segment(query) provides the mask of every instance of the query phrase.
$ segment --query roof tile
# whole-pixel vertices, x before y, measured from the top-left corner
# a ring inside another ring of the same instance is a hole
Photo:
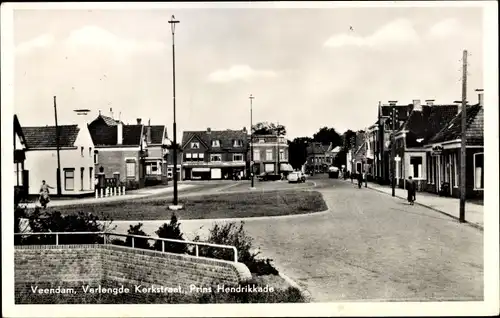
[[[33,126],[31,127],[22,127],[23,132],[26,140],[28,149],[32,149],[52,147],[56,147],[56,126]],[[59,128],[59,147],[73,147],[79,132],[80,128],[76,125],[60,125]]]

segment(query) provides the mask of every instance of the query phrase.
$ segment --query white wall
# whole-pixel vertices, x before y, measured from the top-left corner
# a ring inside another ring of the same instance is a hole
[[[93,192],[94,190],[94,177],[95,173],[94,169],[93,154],[94,150],[88,129],[81,129],[75,143],[76,149],[60,149],[61,175],[61,187],[63,195],[79,194]],[[30,150],[26,151],[25,169],[29,171],[29,194],[38,194],[43,179],[50,185],[56,189],[51,190],[51,194],[57,194],[57,152],[54,148],[53,150]],[[65,190],[64,168],[74,168],[74,191],[69,191]],[[83,173],[83,191],[81,190],[82,186],[81,172],[81,168],[84,168]],[[92,174],[89,172],[92,167]],[[80,147],[84,147],[83,152]]]
[[[414,179],[421,180],[425,180],[427,177],[427,167],[426,152],[424,151],[408,151],[408,149],[405,153],[404,158],[404,174],[405,178],[408,178],[411,174]],[[410,171],[410,158],[413,157],[419,157],[419,155],[422,159],[422,163],[420,172],[421,174],[419,178],[414,178],[414,177]]]

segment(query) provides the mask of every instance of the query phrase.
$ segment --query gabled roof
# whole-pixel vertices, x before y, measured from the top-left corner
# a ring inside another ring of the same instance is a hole
[[[320,142],[313,142],[309,144],[307,148],[307,153],[310,154],[324,154],[329,151],[331,150],[331,143],[327,144],[324,144]]]
[[[408,119],[403,126],[402,130],[406,131],[406,147],[421,147],[444,127],[455,117],[458,111],[458,105],[438,105],[428,106],[424,105],[420,111],[413,109]]]
[[[467,106],[466,111],[466,131],[467,145],[484,145],[484,111],[482,106],[478,104]],[[461,118],[462,114],[461,112],[457,115],[434,136],[430,139],[428,143],[438,143],[460,139],[461,139]]]
[[[189,142],[196,136],[205,146],[208,150],[212,150],[212,140],[219,140],[221,147],[217,147],[213,149],[233,149],[233,140],[241,140],[244,146],[237,149],[246,148],[248,143],[247,132],[242,130],[221,130],[219,131],[184,131],[182,139],[182,148],[186,147]]]
[[[26,144],[26,139],[22,128],[18,118],[17,115],[14,115],[14,124],[13,122],[14,133],[16,133],[19,137],[21,139],[21,143]]]
[[[115,126],[119,123],[121,122],[122,124],[124,123],[119,120],[117,120],[111,117],[105,116],[101,114],[98,115],[98,116],[93,122],[101,119],[102,120],[109,126]]]
[[[95,146],[137,146],[141,145],[141,137],[143,134],[143,125],[122,125],[122,134],[123,140],[121,145],[117,144],[117,137],[118,125],[113,126],[101,125],[92,125],[92,124],[88,126],[91,137]]]
[[[147,134],[148,129],[150,126],[151,132],[151,144],[163,144],[165,138],[167,138],[167,134],[166,127],[163,125],[153,125],[149,126],[146,126],[143,133]]]
[[[57,147],[56,140],[56,126],[38,126],[36,127],[22,127],[26,141],[28,149],[32,149],[53,147]],[[73,147],[78,135],[80,128],[76,125],[59,125],[59,147]]]

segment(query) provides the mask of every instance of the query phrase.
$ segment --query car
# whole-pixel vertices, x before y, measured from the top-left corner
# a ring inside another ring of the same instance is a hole
[[[268,172],[263,172],[257,177],[259,181],[274,181],[282,179],[280,175]]]
[[[334,166],[330,166],[332,167],[329,167],[328,172],[329,178],[338,178],[339,176],[339,168]]]
[[[294,172],[289,173],[287,178],[289,183],[301,183],[306,181],[306,177],[305,176],[302,172],[298,171],[294,171]]]

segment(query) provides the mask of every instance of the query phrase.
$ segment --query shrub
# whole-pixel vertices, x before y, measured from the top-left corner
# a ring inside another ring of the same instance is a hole
[[[261,253],[259,252],[252,252],[252,238],[247,235],[244,230],[244,222],[240,222],[239,228],[235,223],[227,223],[222,225],[216,224],[210,229],[208,241],[209,243],[225,245],[235,246],[238,252],[238,262],[244,263],[249,268],[250,272],[259,275],[276,275],[280,273],[271,265],[272,259],[261,259],[256,257]],[[199,255],[202,256],[220,259],[229,260],[234,260],[234,251],[229,249],[225,249],[202,246],[200,246]],[[200,241],[199,236],[197,236],[194,241]]]
[[[184,240],[183,235],[180,229],[180,224],[175,214],[172,214],[171,218],[170,223],[166,223],[161,226],[155,233],[161,238],[181,240]],[[188,251],[187,245],[182,243],[168,242],[164,243],[165,252],[168,252],[182,254],[187,253]],[[161,251],[162,249],[162,241],[156,241],[154,245],[154,249]]]
[[[126,232],[130,235],[147,236],[149,236],[142,229],[143,223],[139,223],[136,225],[130,225],[128,231]],[[136,248],[147,249],[151,249],[151,245],[149,244],[149,240],[145,238],[134,238],[134,247]],[[132,237],[128,236],[127,235],[124,246],[132,246]]]

